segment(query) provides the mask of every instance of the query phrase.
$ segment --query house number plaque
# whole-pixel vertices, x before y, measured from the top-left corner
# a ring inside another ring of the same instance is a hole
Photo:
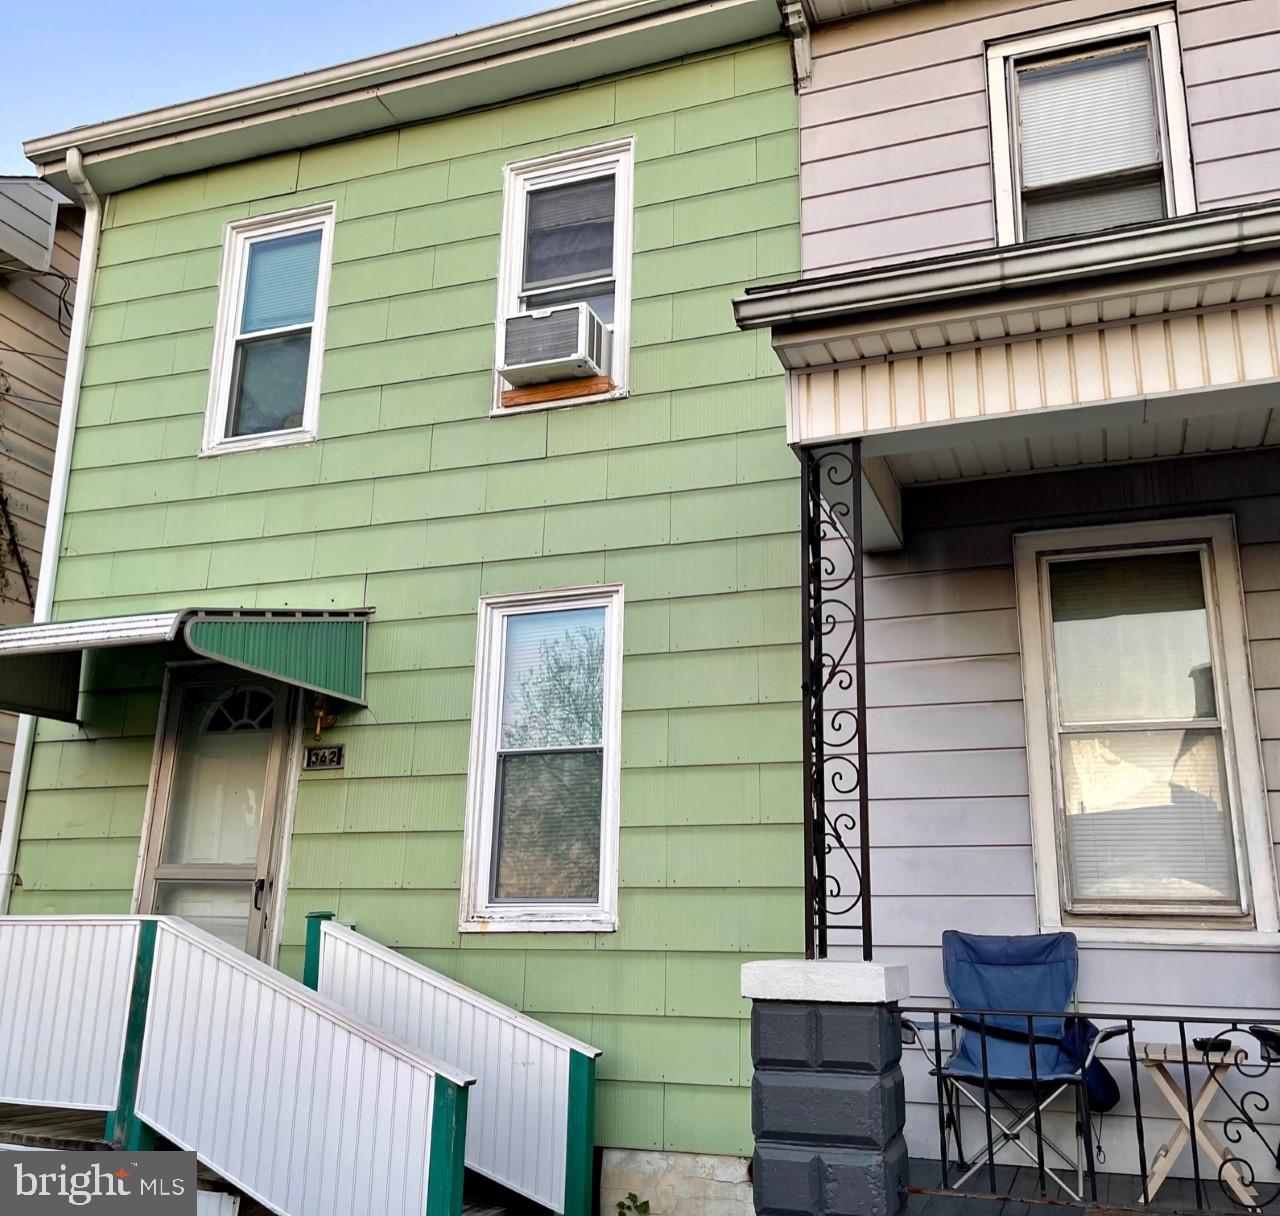
[[[306,746],[304,753],[304,771],[342,770],[345,766],[345,744],[319,746]]]

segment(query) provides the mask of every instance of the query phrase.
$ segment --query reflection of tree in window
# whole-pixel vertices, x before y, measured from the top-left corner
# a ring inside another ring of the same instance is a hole
[[[540,642],[538,664],[522,675],[517,694],[519,708],[514,721],[504,722],[503,748],[578,746],[602,738],[604,631],[588,626],[581,626],[556,638],[549,638]]]
[[[497,900],[591,902],[598,898],[603,748],[604,609],[587,609],[568,612],[529,614],[509,618],[497,799],[498,819],[492,897]]]

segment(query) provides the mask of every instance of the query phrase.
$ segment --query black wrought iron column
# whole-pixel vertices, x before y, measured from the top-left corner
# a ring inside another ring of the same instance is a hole
[[[806,854],[806,957],[826,958],[834,929],[859,930],[863,959],[871,960],[873,947],[868,818],[864,596],[861,488],[861,441],[855,440],[799,450],[802,467],[802,575],[804,583],[803,649],[805,850]]]

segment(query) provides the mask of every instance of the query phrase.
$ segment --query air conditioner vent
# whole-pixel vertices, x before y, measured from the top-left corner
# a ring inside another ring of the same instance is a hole
[[[507,318],[504,324],[500,373],[513,388],[600,376],[607,374],[610,332],[588,304],[578,303],[520,314]]]

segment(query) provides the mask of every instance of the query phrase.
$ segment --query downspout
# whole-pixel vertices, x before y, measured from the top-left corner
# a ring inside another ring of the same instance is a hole
[[[72,146],[66,153],[66,172],[84,207],[84,224],[67,357],[37,593],[33,611],[33,623],[45,623],[51,619],[80,396],[82,376],[101,229],[101,201],[87,179],[80,150]],[[17,729],[12,764],[0,836],[0,916],[9,910],[37,719],[30,715],[21,715]]]

